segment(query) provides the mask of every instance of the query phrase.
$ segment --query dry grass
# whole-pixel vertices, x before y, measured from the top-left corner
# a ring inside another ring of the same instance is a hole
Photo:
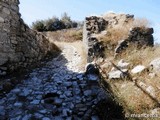
[[[125,26],[117,26],[113,28],[111,28],[107,30],[107,34],[104,36],[100,38],[100,39],[106,43],[111,42],[109,43],[116,44],[117,44],[119,40],[122,40],[127,38],[129,31],[130,27],[127,25],[123,25]]]
[[[131,65],[136,65],[141,64],[147,66],[148,66],[151,61],[159,56],[160,56],[160,52],[158,51],[160,51],[160,47],[156,46],[158,47],[148,47],[140,49],[136,48],[136,46],[130,46],[129,49],[128,49],[121,54],[119,55],[119,59],[124,58],[128,61],[129,61],[133,64]]]
[[[113,51],[115,47],[120,40],[123,40],[127,38],[129,33],[130,29],[134,27],[149,27],[150,25],[149,21],[147,19],[143,18],[136,18],[135,20],[130,22],[126,24],[119,24],[112,28],[106,28],[107,34],[103,36],[101,36],[98,38],[102,40],[103,41],[104,41],[105,44],[109,46],[113,46],[113,49],[110,49]]]
[[[114,93],[118,98],[119,102],[124,106],[125,106],[124,108],[125,112],[134,113],[145,113],[148,109],[152,109],[156,105],[152,99],[150,99],[150,97],[141,90],[135,86],[133,82],[125,81],[120,81],[122,82],[117,81],[113,81],[115,82],[112,82],[112,90],[113,88],[115,92]],[[144,98],[146,99],[143,99]]]
[[[133,76],[132,74],[131,76],[132,78],[136,78],[137,80],[137,84],[139,84],[141,82],[145,83],[148,86],[146,87],[151,86],[154,88],[156,97],[154,101],[147,92],[145,92],[141,89],[133,82],[127,79],[125,80],[112,80],[110,81],[106,79],[107,82],[109,83],[114,94],[117,98],[116,100],[124,107],[124,112],[127,113],[132,114],[136,114],[149,113],[149,111],[157,107],[160,104],[157,104],[157,100],[158,101],[160,102],[160,75],[158,72],[155,77],[150,77],[149,75],[150,71],[152,73],[153,71],[151,70],[149,71],[146,71],[141,73]],[[117,57],[115,61],[117,62],[121,59],[123,59],[128,62],[131,63],[129,67],[129,71],[130,70],[137,65],[139,65],[140,64],[145,66],[148,67],[150,62],[155,59],[155,58],[160,57],[160,46],[156,46],[152,48],[150,47],[139,49],[134,46],[132,46]],[[138,118],[136,119],[139,120],[146,120],[146,118]],[[135,120],[136,118],[129,118],[129,120]],[[157,118],[153,118],[153,120],[157,120]]]
[[[130,24],[134,27],[150,27],[151,23],[145,18],[137,18],[133,21],[134,22]]]
[[[51,32],[45,32],[45,34],[49,39],[53,41],[68,42],[72,42],[82,40],[82,29],[64,29],[66,30],[62,30]]]

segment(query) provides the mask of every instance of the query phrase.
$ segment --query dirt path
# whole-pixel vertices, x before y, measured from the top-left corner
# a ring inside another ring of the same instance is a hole
[[[14,120],[80,120],[83,118],[86,120],[90,119],[97,120],[99,119],[95,111],[93,111],[94,106],[104,97],[104,93],[102,96],[102,91],[99,87],[97,82],[98,78],[93,76],[89,79],[83,76],[83,72],[79,69],[78,65],[82,60],[81,56],[75,47],[71,45],[66,44],[62,47],[62,53],[56,58],[46,63],[46,65],[40,68],[35,69],[29,74],[27,79],[23,80],[24,81],[13,88],[6,96],[0,99],[0,120],[7,120],[5,119]]]

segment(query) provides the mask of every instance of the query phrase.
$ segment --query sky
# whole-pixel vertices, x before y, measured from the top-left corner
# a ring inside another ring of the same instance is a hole
[[[44,19],[50,18],[54,16],[61,17],[61,16],[65,11],[70,16],[72,20],[75,20],[80,21],[84,20],[86,16],[93,15],[101,15],[108,12],[108,11],[112,11],[116,13],[120,13],[133,14],[135,17],[140,18],[145,18],[149,20],[151,24],[151,27],[155,28],[154,29],[154,34],[155,42],[156,42],[160,43],[160,0],[20,0],[20,12],[24,21],[30,26],[34,21]]]

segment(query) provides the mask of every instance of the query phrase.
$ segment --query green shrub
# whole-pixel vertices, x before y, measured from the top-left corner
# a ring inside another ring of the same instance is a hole
[[[40,20],[36,20],[38,21],[32,23],[32,29],[36,30],[40,32],[44,31],[45,29],[44,21]]]
[[[36,30],[40,32],[45,31],[54,31],[64,29],[75,28],[79,25],[78,22],[74,21],[71,20],[70,15],[69,17],[67,13],[65,13],[63,14],[62,15],[61,19],[60,19],[56,17],[55,16],[46,20],[39,20],[35,22],[32,23],[32,27],[35,31]]]
[[[69,28],[73,27],[72,26],[72,22],[70,18],[67,14],[68,13],[63,13],[65,14],[62,14],[61,20],[65,26],[66,29]]]
[[[60,20],[56,17],[51,18],[53,19],[49,19],[45,21],[45,26],[47,31],[54,31],[64,29],[66,28],[63,22],[63,21]]]

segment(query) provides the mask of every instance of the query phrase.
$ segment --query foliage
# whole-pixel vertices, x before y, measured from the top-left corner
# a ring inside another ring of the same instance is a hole
[[[44,21],[40,20],[36,20],[38,21],[32,23],[32,29],[36,30],[40,32],[44,31],[45,29]]]
[[[70,17],[67,13],[63,13],[61,17],[61,19],[59,19],[59,18],[55,16],[46,20],[39,20],[35,22],[32,23],[32,27],[35,31],[36,30],[40,32],[45,31],[54,31],[63,29],[76,28],[78,26],[78,22],[74,21],[72,21]]]

